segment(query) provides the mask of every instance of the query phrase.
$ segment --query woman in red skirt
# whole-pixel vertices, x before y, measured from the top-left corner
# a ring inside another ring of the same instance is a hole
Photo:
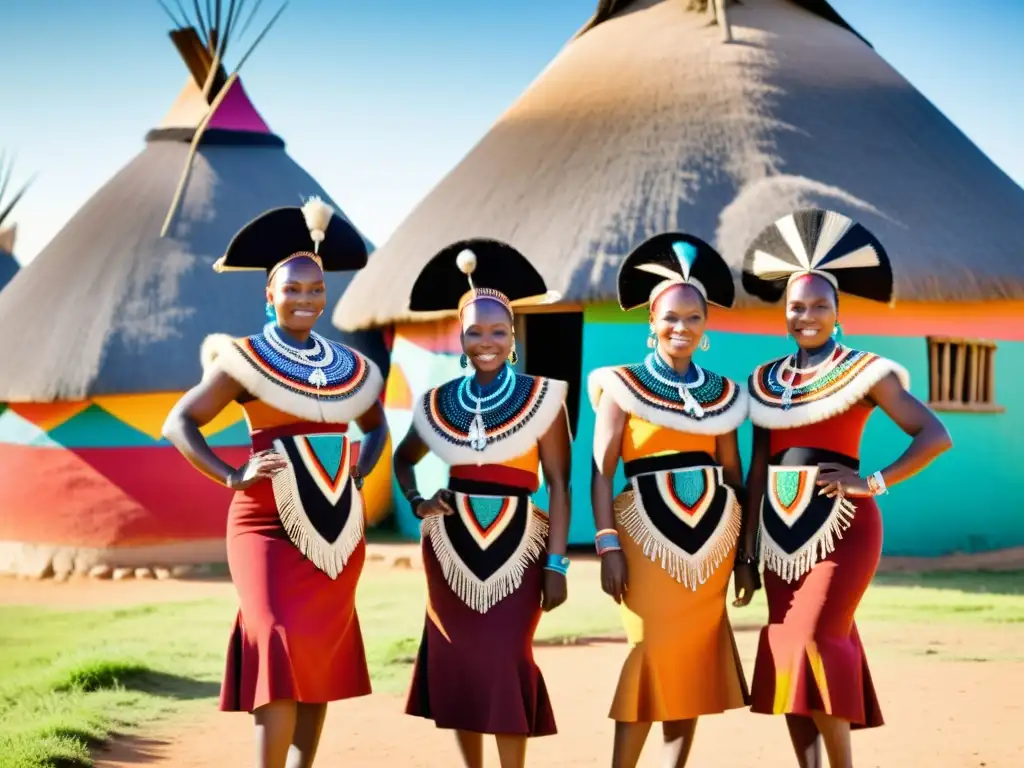
[[[555,734],[555,721],[543,678],[533,658],[532,640],[543,610],[551,610],[566,600],[567,543],[569,516],[570,435],[565,410],[566,382],[516,373],[513,307],[554,301],[536,270],[515,249],[488,239],[456,243],[435,256],[417,279],[410,298],[411,312],[458,311],[462,332],[462,366],[473,372],[429,391],[415,404],[412,429],[395,452],[395,476],[415,514],[422,519],[422,544],[428,594],[425,626],[407,705],[408,714],[432,719],[438,727],[455,731],[466,768],[483,768],[483,734],[495,735],[501,768],[523,768],[528,737]],[[430,451],[451,467],[448,487],[425,499],[417,491],[414,466]],[[532,503],[542,469],[550,506],[546,514]]]
[[[321,337],[312,328],[326,307],[324,270],[356,270],[366,265],[366,247],[359,233],[316,198],[301,208],[277,208],[248,223],[234,238],[215,270],[267,270],[267,324],[261,333],[242,339],[211,335],[203,344],[204,381],[184,395],[168,417],[163,433],[200,472],[236,491],[228,514],[227,547],[229,567],[241,604],[230,643],[220,703],[221,710],[252,712],[256,723],[258,768],[309,768],[313,763],[328,702],[371,693],[355,601],[355,590],[365,558],[362,480],[376,464],[386,442],[387,430],[379,400],[383,380],[375,364],[354,350]],[[238,469],[219,460],[199,431],[233,401],[244,407],[254,455]],[[355,421],[364,434],[356,467],[346,430]]]
[[[758,367],[750,378],[751,418],[755,426],[748,509],[760,509],[761,556],[765,567],[764,584],[769,606],[769,624],[761,632],[752,685],[753,712],[785,715],[799,767],[820,768],[823,740],[831,768],[852,767],[851,728],[879,727],[884,722],[853,616],[878,567],[882,545],[882,519],[875,498],[920,471],[952,445],[949,434],[931,410],[910,394],[907,371],[893,361],[836,343],[840,292],[886,303],[892,300],[892,275],[887,256],[878,241],[862,226],[831,211],[807,210],[784,217],[760,234],[747,252],[742,282],[748,292],[770,302],[785,297],[788,330],[798,346],[796,353]],[[886,468],[864,471],[860,464],[860,442],[867,419],[877,406],[913,439],[904,454]],[[755,558],[758,527],[752,515],[745,521],[744,558]]]

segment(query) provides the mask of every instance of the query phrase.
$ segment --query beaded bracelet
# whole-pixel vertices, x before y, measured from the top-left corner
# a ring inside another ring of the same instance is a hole
[[[559,573],[566,576],[570,562],[568,556],[550,553],[547,556],[547,561],[545,567],[545,569]]]
[[[599,556],[612,551],[621,551],[621,547],[618,532],[614,529],[602,529],[597,532],[595,536],[595,548]]]

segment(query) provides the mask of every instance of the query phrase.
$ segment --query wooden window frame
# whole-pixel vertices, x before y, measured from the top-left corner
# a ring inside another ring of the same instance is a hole
[[[936,411],[978,413],[1002,413],[1006,409],[995,402],[995,356],[998,345],[993,341],[952,337],[928,336],[926,340],[929,360],[929,406]],[[969,351],[970,371],[965,371]],[[954,348],[959,348],[960,353],[954,355]]]

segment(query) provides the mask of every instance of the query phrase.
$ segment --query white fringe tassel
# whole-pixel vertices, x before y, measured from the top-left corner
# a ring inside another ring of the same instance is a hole
[[[730,486],[721,486],[726,488],[728,496],[722,518],[716,530],[700,553],[691,555],[678,547],[657,530],[642,507],[642,500],[635,488],[625,491],[616,499],[614,511],[618,522],[647,558],[653,561],[660,561],[661,567],[676,581],[696,591],[697,587],[705,583],[721,564],[737,542],[741,526],[741,509]]]
[[[351,504],[346,523],[339,537],[332,543],[326,541],[312,525],[307,518],[300,498],[293,468],[289,468],[274,475],[272,482],[274,495],[280,519],[288,537],[304,556],[333,580],[337,578],[364,535],[364,509],[359,491],[351,486]]]
[[[421,535],[429,537],[446,581],[459,598],[469,607],[483,614],[500,601],[514,593],[520,586],[526,569],[545,551],[548,532],[547,516],[530,503],[525,507],[529,516],[522,540],[513,555],[486,581],[481,580],[464,564],[448,538],[443,516],[431,516],[424,520],[421,526]]]
[[[771,503],[763,499],[761,513],[761,558],[766,568],[772,571],[785,581],[789,583],[799,579],[835,550],[837,539],[842,539],[842,532],[850,527],[856,511],[855,505],[848,498],[842,497],[837,499],[832,511],[820,530],[796,552],[791,554],[784,551],[770,536],[764,526],[765,503]]]

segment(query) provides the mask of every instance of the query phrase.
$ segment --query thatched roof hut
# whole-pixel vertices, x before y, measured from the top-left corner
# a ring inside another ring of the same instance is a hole
[[[845,212],[877,233],[894,259],[897,301],[1024,299],[1024,192],[824,2],[805,0],[749,0],[728,6],[727,19],[732,41],[727,44],[710,11],[681,0],[602,0],[596,14],[466,156],[412,212],[359,275],[335,310],[334,324],[349,331],[407,319],[405,307],[416,273],[436,251],[459,238],[488,237],[505,241],[533,259],[549,285],[576,305],[613,299],[618,261],[646,237],[667,230],[685,230],[715,244],[738,273],[746,246],[763,227],[797,207],[814,205]],[[757,303],[741,291],[739,306]]]
[[[15,191],[11,191],[10,187],[13,171],[13,156],[8,160],[5,153],[0,150],[0,291],[4,288],[13,278],[19,270],[19,264],[14,256],[17,228],[15,224],[10,221],[12,211],[31,183],[31,179]]]
[[[286,153],[284,141],[273,133],[251,103],[239,79],[221,64],[236,39],[244,2],[232,2],[226,18],[173,19],[178,26],[170,35],[189,72],[189,79],[165,119],[147,135],[144,149],[93,195],[0,296],[0,323],[19,332],[0,334],[0,353],[5,373],[0,379],[0,402],[76,400],[97,396],[186,390],[200,379],[199,347],[204,337],[213,332],[243,335],[255,332],[264,324],[264,276],[256,273],[216,274],[212,268],[233,235],[247,220],[272,207],[299,204],[306,196],[317,195],[341,210],[327,192]],[[354,343],[386,366],[386,352],[377,334]],[[338,298],[347,286],[350,274],[328,276],[328,292]]]

